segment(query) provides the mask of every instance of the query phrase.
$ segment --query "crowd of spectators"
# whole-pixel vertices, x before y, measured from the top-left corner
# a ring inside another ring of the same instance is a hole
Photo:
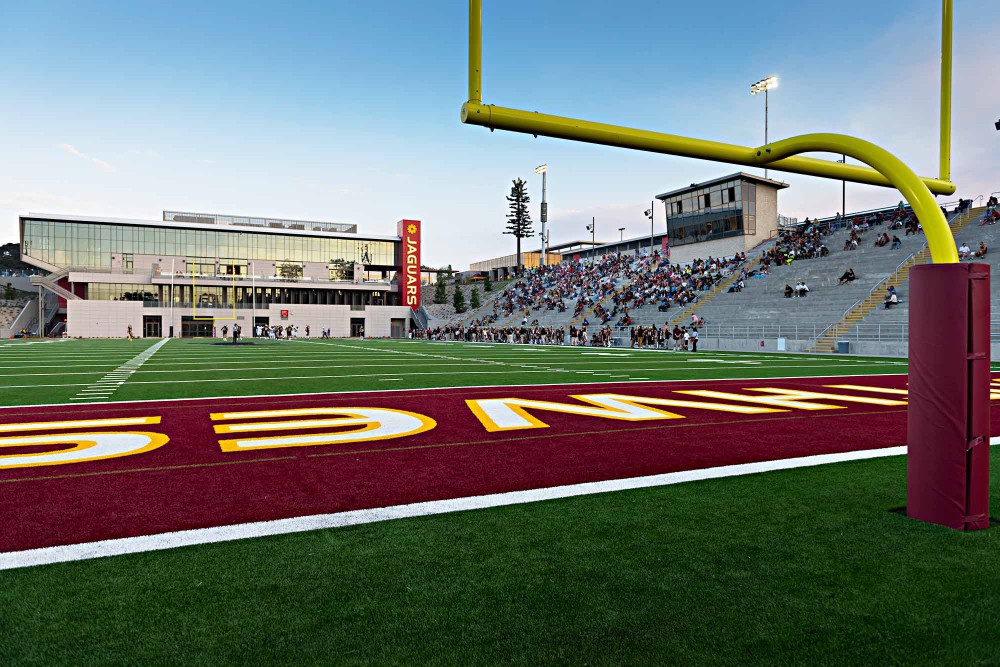
[[[532,311],[549,311],[566,312],[569,302],[574,304],[574,314],[578,315],[588,306],[603,299],[607,292],[613,288],[616,280],[622,276],[625,268],[629,266],[633,258],[628,255],[603,255],[598,261],[564,263],[557,265],[525,270],[520,279],[506,289],[493,303],[493,311],[490,323],[518,312],[522,313],[522,319],[530,318]]]
[[[684,265],[660,262],[658,252],[644,258],[629,270],[629,282],[613,290],[610,300],[610,311],[602,306],[599,310],[595,307],[595,315],[600,315],[602,325],[615,321],[617,326],[630,326],[632,322],[629,310],[655,304],[659,312],[666,312],[673,304],[682,307],[698,301],[699,293],[710,289],[746,263],[746,253],[739,253],[730,258],[716,258],[698,259]],[[745,269],[741,277],[745,277]]]
[[[993,225],[1000,221],[1000,200],[995,195],[991,195],[987,202],[986,210],[982,216],[980,225]]]
[[[686,306],[697,301],[699,293],[711,288],[746,262],[745,252],[729,258],[698,259],[688,264],[672,264],[656,251],[651,254],[606,254],[595,261],[573,262],[527,270],[493,302],[492,312],[477,318],[473,325],[486,326],[517,313],[521,313],[521,326],[529,326],[538,323],[534,313],[547,311],[566,312],[572,306],[573,317],[584,316],[584,325],[597,324],[602,325],[631,326],[632,320],[629,310],[655,304],[662,313],[674,305]],[[745,271],[741,278],[748,277]],[[585,312],[592,307],[592,313]]]
[[[454,341],[546,345],[564,345],[566,340],[566,327],[544,327],[540,326],[522,327],[492,327],[473,324],[466,326],[447,326],[424,330],[417,335],[431,341]]]

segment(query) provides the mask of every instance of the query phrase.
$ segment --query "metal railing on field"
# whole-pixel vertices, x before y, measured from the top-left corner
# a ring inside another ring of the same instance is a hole
[[[771,340],[781,338],[788,340],[812,340],[826,332],[830,326],[824,323],[799,323],[797,324],[747,324],[719,325],[707,324],[698,328],[699,338],[710,338],[736,340]],[[892,323],[862,324],[855,325],[839,336],[837,340],[881,342],[894,342],[907,341],[909,336],[909,327],[907,322]],[[991,326],[991,340],[1000,342],[1000,321],[992,321]],[[630,331],[628,327],[615,327],[613,333],[616,338],[630,339]]]

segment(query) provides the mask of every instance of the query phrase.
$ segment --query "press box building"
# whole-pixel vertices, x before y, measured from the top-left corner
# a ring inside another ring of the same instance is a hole
[[[52,309],[41,318],[50,327],[63,320],[69,337],[123,337],[131,325],[134,334],[149,337],[190,337],[221,336],[221,328],[240,324],[244,336],[251,336],[256,326],[295,325],[303,336],[307,325],[315,338],[326,328],[335,336],[405,337],[419,305],[419,220],[399,221],[396,236],[359,235],[356,225],[336,223],[166,211],[160,221],[27,213],[19,218],[22,260],[51,273],[31,281],[39,288],[40,300]],[[400,278],[416,268],[416,284],[400,289]]]

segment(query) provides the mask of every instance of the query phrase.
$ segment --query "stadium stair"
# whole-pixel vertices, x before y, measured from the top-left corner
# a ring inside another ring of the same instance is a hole
[[[613,298],[616,292],[623,287],[631,283],[626,279],[615,279],[615,283],[614,288],[607,293],[603,298],[597,301],[586,308],[577,316],[572,317],[567,324],[571,326],[581,326],[584,320],[595,316],[598,305],[610,310]],[[589,322],[589,326],[599,325],[601,323],[595,321]]]
[[[931,258],[929,249],[925,242],[924,246],[899,265],[892,274],[877,283],[868,294],[850,307],[839,320],[812,341],[805,350],[809,352],[835,352],[836,342],[882,305],[886,291],[890,285],[896,286],[898,294],[903,284],[908,284],[909,272],[913,267],[927,263]],[[950,224],[953,233],[957,238],[972,220],[978,220],[984,209],[971,209],[953,218]]]
[[[1000,266],[1000,256],[994,254],[1000,246],[1000,225],[980,226],[982,209],[973,210],[972,219],[965,222],[962,228],[955,231],[956,241],[960,244],[965,241],[973,250],[977,249],[979,241],[984,241],[991,250],[985,258],[973,261],[987,263],[993,267]],[[877,325],[889,325],[892,334],[908,325],[909,317],[909,282],[905,280],[895,285],[900,298],[900,303],[888,310],[878,305],[861,320],[860,324],[865,326],[868,331],[874,334],[873,328]],[[1000,312],[1000,290],[991,290],[991,313]],[[997,281],[996,272],[991,270],[993,282]]]
[[[738,267],[706,293],[699,296],[697,300],[687,306],[670,320],[670,326],[681,325],[694,314],[720,294],[725,293],[737,282],[744,269],[749,273],[759,267],[763,256],[763,250],[755,258],[750,260],[744,266]]]
[[[889,231],[886,227],[876,226],[862,237],[862,242],[855,251],[841,250],[850,233],[845,228],[824,237],[824,243],[830,250],[829,256],[799,260],[780,266],[771,265],[767,277],[747,279],[745,289],[739,293],[727,293],[728,288],[716,290],[711,299],[700,299],[694,311],[707,322],[701,336],[747,338],[783,337],[797,340],[810,341],[833,324],[839,322],[850,307],[868,295],[871,287],[891,275],[903,260],[923,247],[925,242],[922,236],[901,236],[901,250],[874,247],[875,232]],[[792,285],[803,279],[810,288],[809,296],[804,299],[788,299],[784,297],[785,284]],[[838,278],[847,267],[853,267],[859,279],[849,284],[837,285]]]
[[[32,286],[41,286],[50,291],[67,300],[78,300],[80,297],[58,284],[59,280],[67,276],[70,272],[70,268],[63,268],[58,271],[45,276],[32,276],[30,279]]]

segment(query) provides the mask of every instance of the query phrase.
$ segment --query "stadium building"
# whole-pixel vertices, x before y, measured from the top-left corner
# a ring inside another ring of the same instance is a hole
[[[651,229],[650,233],[613,242],[574,241],[547,247],[546,264],[552,265],[567,261],[594,260],[606,255],[617,254],[649,253],[658,250],[668,254],[672,262],[684,264],[700,258],[715,257],[731,257],[738,253],[749,251],[761,243],[776,236],[779,227],[778,192],[790,186],[785,183],[740,172],[671,191],[656,196],[665,211],[666,231]],[[515,275],[517,267],[517,255],[507,255],[470,264],[470,271],[490,274],[493,279],[505,279]],[[522,253],[521,261],[525,270],[540,266],[541,249]],[[658,212],[654,219],[661,219]],[[785,218],[786,223],[795,222]]]
[[[240,325],[244,336],[251,336],[256,326],[297,326],[302,337],[307,326],[314,338],[327,328],[333,336],[406,337],[420,302],[420,222],[409,220],[397,222],[397,236],[358,235],[357,225],[335,223],[164,211],[161,221],[41,214],[19,216],[22,260],[50,273],[31,282],[39,289],[39,319],[50,327],[65,325],[69,337],[122,337],[130,326],[135,334],[147,337],[220,337],[222,326]]]
[[[788,188],[788,184],[745,173],[737,173],[657,195],[656,199],[663,203],[666,209],[667,233],[663,243],[669,244],[671,261],[682,263],[705,257],[730,257],[740,252],[746,252],[777,234],[778,224],[778,191]]]

